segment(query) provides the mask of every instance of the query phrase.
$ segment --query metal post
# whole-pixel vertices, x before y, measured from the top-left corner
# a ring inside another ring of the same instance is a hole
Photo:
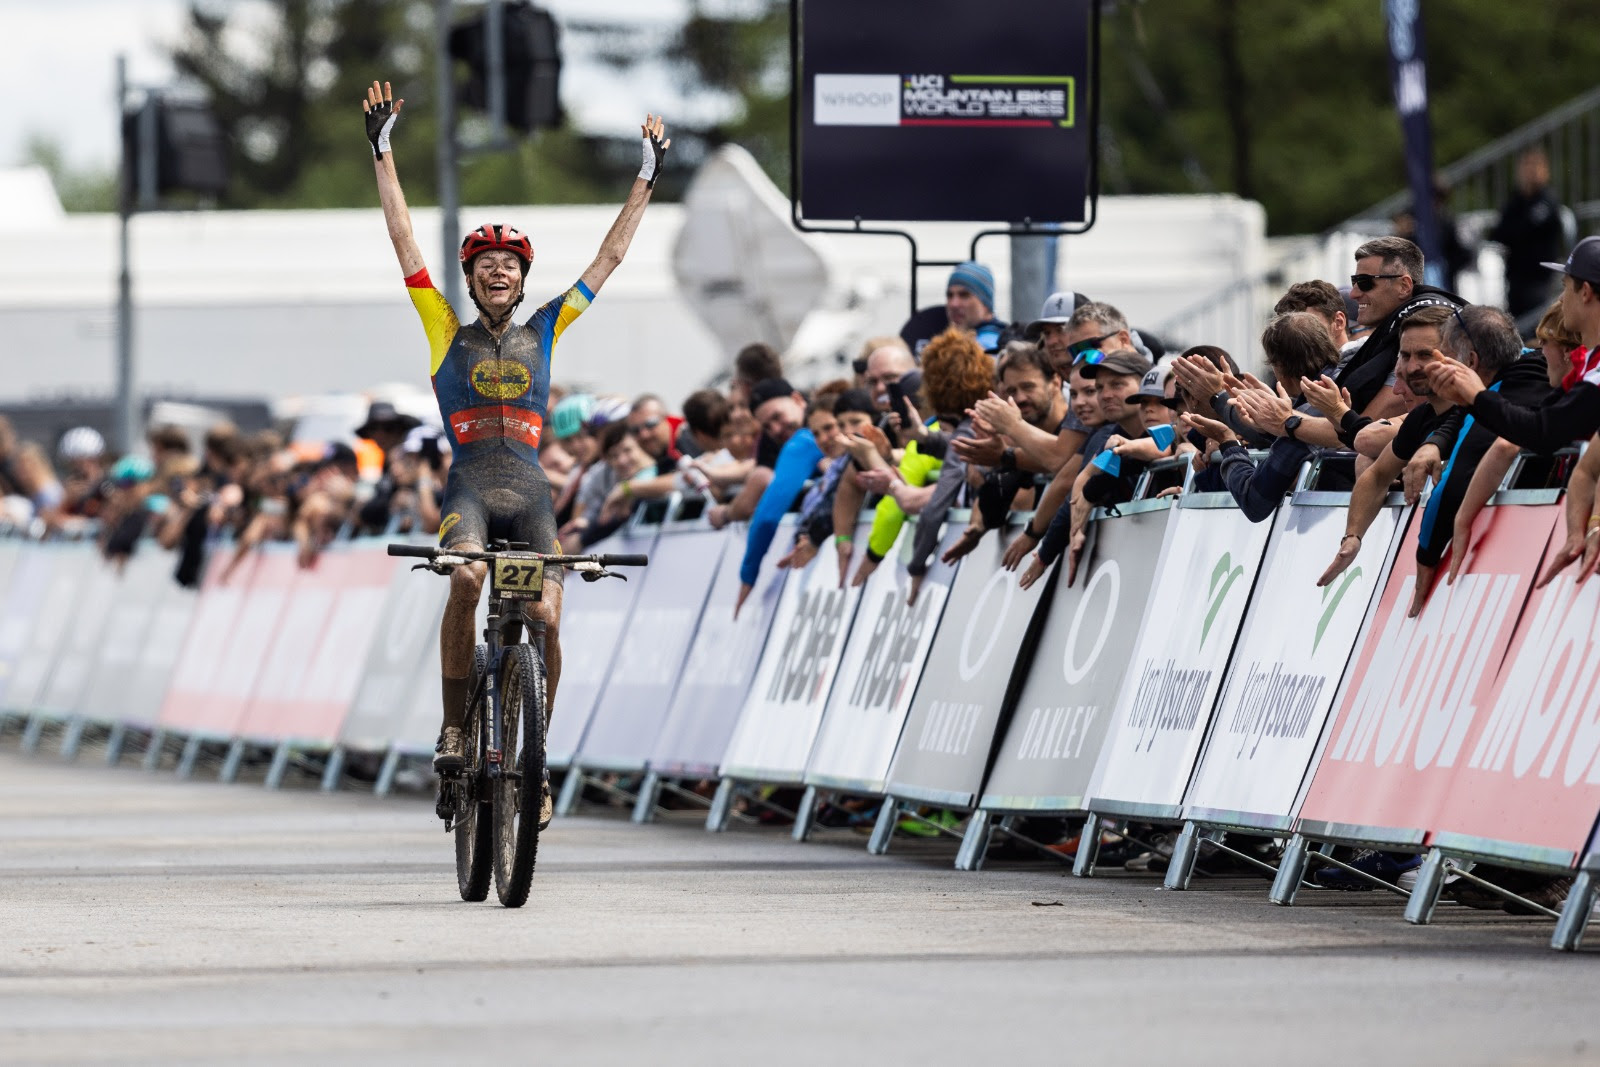
[[[1046,232],[1040,232],[1037,236],[1012,234],[1009,239],[1009,248],[1011,273],[1010,316],[1011,321],[1026,323],[1033,319],[1046,298],[1054,289],[1055,248],[1058,238]]]
[[[505,38],[502,0],[488,0],[485,15],[485,24],[487,52],[487,103],[491,121],[491,141],[497,145],[505,139],[506,112],[505,71]]]
[[[130,249],[130,221],[133,209],[134,160],[127,159],[127,143],[121,132],[127,97],[126,56],[118,55],[115,65],[119,138],[123,152],[119,177],[119,263],[116,335],[116,394],[114,418],[115,445],[122,451],[132,450],[138,434],[138,410],[135,398],[132,343],[133,313],[131,294]],[[143,157],[152,154],[141,151],[140,168],[142,177]],[[138,133],[142,141],[144,131],[142,122]]]
[[[448,40],[452,19],[453,0],[436,0],[436,55],[438,110],[439,114],[437,152],[438,184],[442,256],[441,267],[444,296],[459,314],[463,297],[462,274],[458,266],[459,200],[458,173],[458,149],[456,141],[456,107],[452,59],[449,53]]]

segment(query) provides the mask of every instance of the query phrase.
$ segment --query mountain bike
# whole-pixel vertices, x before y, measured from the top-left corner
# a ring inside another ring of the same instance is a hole
[[[526,609],[541,600],[546,567],[565,567],[589,581],[621,576],[606,569],[613,566],[647,566],[644,554],[563,555],[534,552],[525,544],[495,540],[485,552],[455,552],[427,546],[389,544],[388,555],[426,559],[415,567],[447,576],[457,567],[480,561],[490,564],[488,615],[483,644],[476,645],[464,728],[469,755],[463,768],[440,774],[436,811],[454,837],[459,891],[464,901],[485,901],[492,867],[498,899],[505,907],[522,907],[530,892],[540,830],[542,800],[549,786],[544,747],[549,716],[545,678],[545,625]]]

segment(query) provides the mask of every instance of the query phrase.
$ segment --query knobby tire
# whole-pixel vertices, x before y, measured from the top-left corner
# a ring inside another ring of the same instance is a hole
[[[489,786],[485,771],[487,742],[486,703],[478,682],[487,671],[488,656],[486,646],[480,645],[475,648],[471,691],[479,691],[479,699],[467,708],[463,730],[469,746],[468,762],[457,787],[467,792],[467,798],[456,814],[454,837],[459,892],[464,901],[481,902],[487,898],[493,859],[493,824]]]
[[[521,907],[529,897],[536,860],[544,769],[546,710],[546,681],[543,661],[537,646],[519,643],[506,649],[501,668],[501,691],[505,767],[516,774],[495,780],[493,805],[495,876],[498,898],[505,907]]]

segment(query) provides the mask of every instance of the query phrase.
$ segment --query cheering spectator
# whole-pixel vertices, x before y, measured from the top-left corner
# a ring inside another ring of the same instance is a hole
[[[354,430],[355,437],[372,442],[383,454],[382,472],[372,494],[359,510],[357,518],[359,532],[370,535],[380,534],[389,528],[393,508],[393,499],[398,487],[395,475],[394,464],[409,433],[422,423],[416,417],[400,413],[391,402],[378,401],[371,404],[365,422]]]
[[[1346,299],[1339,289],[1326,281],[1314,280],[1292,284],[1274,306],[1274,315],[1281,315],[1303,311],[1313,313],[1325,324],[1331,340],[1341,354],[1341,360],[1359,350],[1361,343],[1352,339],[1349,330],[1351,322],[1348,316]]]
[[[876,432],[873,425],[877,410],[866,390],[843,388],[850,383],[842,380],[819,387],[807,411],[807,425],[827,461],[822,476],[816,480],[801,501],[793,546],[788,554],[778,561],[777,567],[799,569],[808,565],[828,538],[835,535],[834,503],[840,481],[852,463],[847,444],[851,437]],[[853,534],[845,533],[843,543],[853,541]]]
[[[751,395],[754,414],[764,434],[782,444],[777,463],[752,514],[740,574],[741,586],[735,608],[736,616],[759,576],[759,569],[783,516],[798,497],[805,483],[815,472],[823,454],[810,430],[805,427],[806,401],[785,379],[769,379],[756,385]]]
[[[743,347],[735,356],[733,377],[729,386],[729,402],[733,407],[751,410],[751,393],[760,382],[770,379],[782,379],[783,369],[780,356],[771,346],[759,341]]]
[[[1001,342],[1001,335],[1007,324],[994,317],[995,285],[993,273],[986,265],[975,261],[967,261],[957,265],[948,276],[944,307],[930,307],[915,313],[901,328],[900,335],[907,347],[919,360],[931,340],[949,328],[973,334],[984,352],[996,352]]]
[[[89,426],[78,426],[64,433],[57,445],[57,456],[65,471],[61,509],[63,516],[85,520],[97,518],[102,511],[107,493],[106,443],[100,432]]]
[[[1549,302],[1551,279],[1542,262],[1557,259],[1561,248],[1571,241],[1562,206],[1549,188],[1550,170],[1548,159],[1543,149],[1535,146],[1524,150],[1518,160],[1517,185],[1503,206],[1498,220],[1486,235],[1487,239],[1502,244],[1505,250],[1506,303],[1513,317],[1517,319]]]

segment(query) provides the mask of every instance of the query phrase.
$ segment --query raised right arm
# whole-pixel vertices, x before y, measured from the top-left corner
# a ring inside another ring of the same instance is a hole
[[[389,137],[403,104],[403,100],[393,101],[391,84],[375,82],[367,91],[367,96],[363,104],[369,141],[373,147],[376,179],[387,230],[404,277],[410,278],[425,268],[425,264],[414,237],[409,212],[395,167]]]

